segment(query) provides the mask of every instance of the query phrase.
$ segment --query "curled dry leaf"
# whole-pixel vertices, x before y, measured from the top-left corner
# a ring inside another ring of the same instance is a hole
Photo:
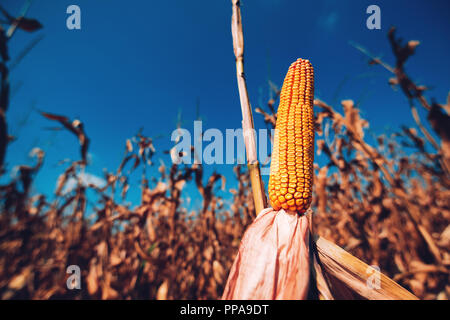
[[[168,280],[164,280],[162,284],[159,287],[157,291],[156,298],[158,300],[167,300],[168,291],[169,289],[169,285]]]

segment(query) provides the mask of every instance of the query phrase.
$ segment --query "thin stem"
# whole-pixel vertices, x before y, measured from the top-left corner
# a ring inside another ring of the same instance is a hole
[[[248,166],[251,182],[256,214],[259,214],[266,206],[265,195],[260,172],[259,163],[257,159],[256,144],[256,140],[252,112],[249,100],[244,71],[244,46],[243,29],[240,10],[240,0],[232,0],[232,32],[234,53],[236,58],[236,72],[242,115],[242,124],[246,149]]]

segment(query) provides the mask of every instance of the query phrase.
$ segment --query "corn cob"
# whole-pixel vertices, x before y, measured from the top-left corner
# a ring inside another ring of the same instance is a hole
[[[314,88],[314,79],[313,68],[309,60],[297,59],[290,67],[284,81],[280,96],[280,103],[278,108],[270,172],[269,187],[269,197],[274,210],[284,209],[302,214],[307,210],[311,202],[313,177],[314,137],[314,117],[313,110]]]

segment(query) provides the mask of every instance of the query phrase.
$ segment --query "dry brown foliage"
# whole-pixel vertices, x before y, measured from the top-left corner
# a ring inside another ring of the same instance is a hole
[[[70,121],[66,117],[44,113],[49,120],[59,122],[78,137],[81,159],[68,165],[57,181],[57,189],[51,202],[44,194],[30,194],[30,188],[44,158],[44,153],[37,148],[33,153],[37,160],[35,166],[18,166],[17,177],[0,187],[0,299],[215,299],[220,297],[241,238],[246,228],[256,217],[247,169],[236,166],[237,187],[229,190],[234,200],[230,206],[216,192],[226,182],[218,172],[205,177],[202,165],[160,165],[159,175],[150,178],[146,170],[156,153],[151,139],[140,134],[127,141],[123,159],[116,171],[105,173],[106,187],[86,184],[80,177],[87,165],[86,155],[89,147],[89,140],[80,121]],[[376,137],[376,145],[370,145],[364,131],[369,122],[360,117],[358,108],[349,100],[341,102],[345,113],[340,113],[324,102],[317,100],[317,152],[325,154],[329,161],[328,165],[316,168],[314,204],[314,231],[340,245],[367,263],[379,266],[383,272],[414,292],[419,298],[447,300],[450,296],[449,273],[450,259],[449,120],[450,104],[429,103],[423,94],[425,88],[415,84],[405,73],[404,64],[418,43],[401,44],[390,31],[389,36],[397,62],[390,83],[399,85],[411,103],[411,110],[420,130],[405,127],[397,135]],[[2,55],[0,70],[2,77],[0,97],[0,165],[3,171],[3,160],[9,138],[6,127],[6,114],[9,94],[6,34],[0,27],[0,47]],[[183,197],[187,183],[194,183],[203,200],[201,210],[189,213],[184,206]],[[66,267],[77,264],[81,270],[81,290],[68,290]],[[140,204],[134,208],[124,203],[124,198],[129,188],[142,188]],[[428,111],[428,120],[435,133],[434,137],[425,129],[414,106],[416,101]],[[275,123],[274,101],[269,101],[269,114],[259,108],[269,126]],[[129,186],[130,174],[142,169],[142,183],[138,186]],[[88,192],[96,192],[99,201],[93,205],[88,205]],[[67,183],[75,178],[75,188],[67,191]],[[372,59],[372,64],[387,65],[378,59]]]
[[[38,163],[35,167],[21,166],[17,178],[1,188],[2,212],[0,220],[0,293],[2,298],[30,298],[37,299],[60,298],[94,298],[109,299],[113,298],[178,299],[216,298],[221,295],[226,276],[244,230],[254,217],[254,209],[246,203],[252,203],[248,175],[239,167],[234,168],[239,182],[237,190],[233,190],[233,206],[224,210],[224,200],[214,194],[215,188],[225,182],[223,177],[216,173],[204,178],[202,165],[159,167],[159,178],[152,182],[147,181],[143,172],[141,204],[132,209],[113,197],[117,194],[125,195],[128,189],[128,175],[140,165],[145,167],[154,153],[152,140],[139,134],[132,139],[127,141],[123,160],[115,173],[106,173],[107,185],[101,188],[94,185],[85,185],[78,175],[85,169],[83,160],[72,163],[59,177],[54,201],[48,202],[44,195],[30,196],[28,192],[32,177],[42,162],[43,152],[37,149]],[[198,212],[188,212],[182,206],[181,196],[186,183],[192,180],[203,198],[203,208]],[[78,265],[82,271],[82,290],[67,290],[66,283],[67,278],[66,269],[68,265]],[[87,212],[87,189],[95,190],[99,196],[99,201],[91,212]],[[68,192],[64,192],[65,186],[71,178],[77,180],[77,186]],[[94,212],[94,219],[90,219],[87,214]],[[125,170],[129,162],[131,169]]]

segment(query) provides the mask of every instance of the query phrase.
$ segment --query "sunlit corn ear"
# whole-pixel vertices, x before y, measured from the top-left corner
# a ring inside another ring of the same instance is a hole
[[[280,102],[277,113],[277,118],[271,164],[269,184],[269,196],[272,207],[276,210],[284,209],[296,212],[300,214],[304,213],[310,205],[312,194],[314,146],[314,117],[313,110],[314,88],[314,75],[313,68],[309,60],[299,59],[290,66],[284,81],[280,97]]]

